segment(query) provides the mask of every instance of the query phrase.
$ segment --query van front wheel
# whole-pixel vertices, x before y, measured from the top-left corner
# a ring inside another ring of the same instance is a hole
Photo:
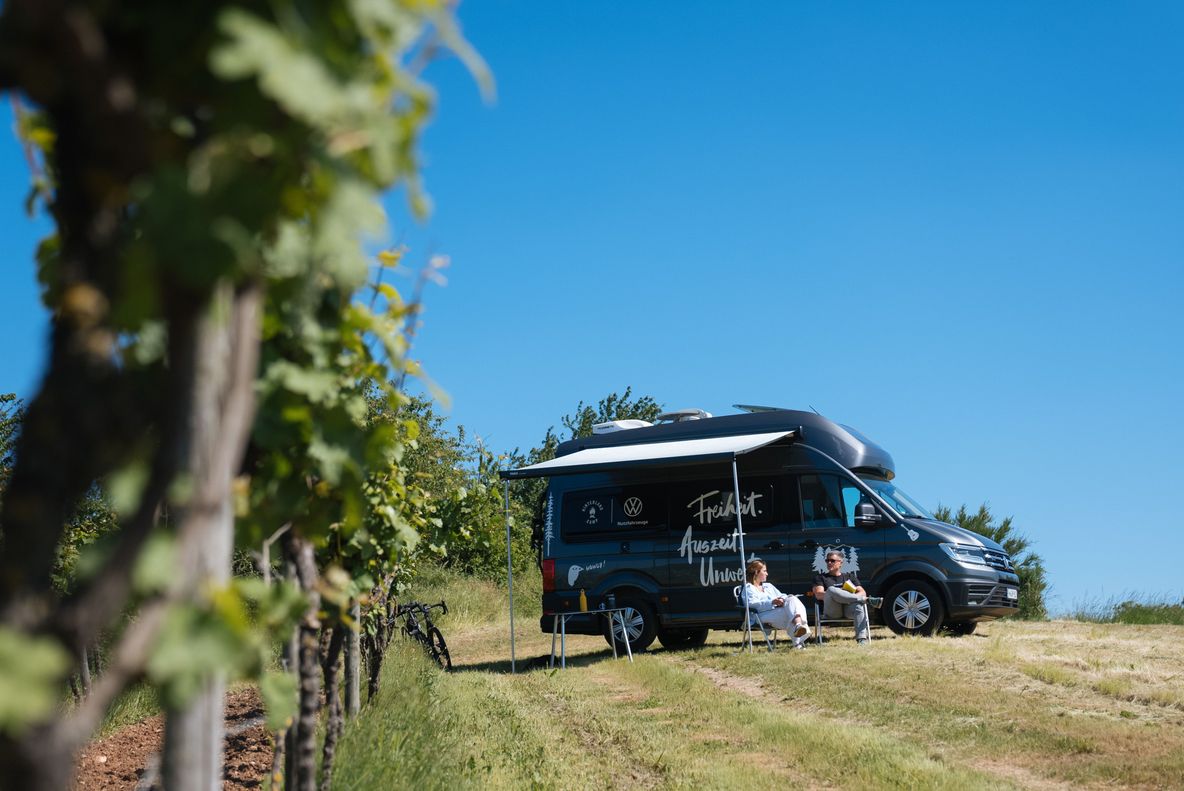
[[[881,614],[887,625],[895,634],[909,634],[932,635],[941,628],[944,620],[944,606],[939,595],[932,586],[919,580],[903,580],[892,587],[884,598]]]
[[[632,595],[619,595],[617,604],[623,611],[612,616],[605,625],[604,632],[605,639],[612,645],[615,641],[618,652],[625,652],[625,645],[621,630],[621,615],[624,615],[624,623],[628,636],[631,651],[643,651],[651,645],[655,637],[655,618],[652,607],[644,601]]]

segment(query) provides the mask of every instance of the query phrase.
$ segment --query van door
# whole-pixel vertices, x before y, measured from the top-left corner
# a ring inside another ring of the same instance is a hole
[[[667,612],[673,624],[726,626],[739,619],[732,590],[744,582],[736,524],[735,492],[732,478],[720,476],[671,485],[670,528],[667,541]],[[788,578],[787,534],[773,477],[740,477],[740,512],[745,533],[745,559],[759,557],[769,565],[770,582]]]
[[[878,528],[859,528],[854,525],[855,508],[864,493],[848,478],[829,473],[798,475],[801,521],[790,530],[790,565],[795,593],[802,593],[812,587],[814,575],[825,571],[825,553],[830,549],[838,549],[844,556],[843,573],[856,573],[865,587],[884,564],[884,530]],[[874,595],[875,591],[867,588]]]

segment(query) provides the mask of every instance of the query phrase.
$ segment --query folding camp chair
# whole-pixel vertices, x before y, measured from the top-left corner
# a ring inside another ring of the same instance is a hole
[[[821,645],[823,638],[823,624],[854,624],[854,620],[844,617],[825,617],[823,604],[815,595],[812,588],[804,595],[813,601],[815,636],[817,644]],[[866,601],[855,605],[863,608],[868,625],[868,635],[870,640],[872,635],[871,628],[870,613]]]
[[[742,651],[745,647],[751,650],[752,646],[752,634],[754,629],[759,629],[764,639],[768,651],[772,652],[776,645],[776,629],[762,622],[757,613],[750,605],[745,613],[745,605],[742,595],[742,586],[734,586],[733,593],[737,608],[743,612],[739,628],[745,634],[741,647]]]

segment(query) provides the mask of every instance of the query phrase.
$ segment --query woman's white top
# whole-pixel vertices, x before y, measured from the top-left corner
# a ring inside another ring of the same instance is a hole
[[[769,611],[775,608],[773,600],[779,598],[790,599],[787,595],[778,590],[773,584],[766,582],[761,586],[757,586],[751,583],[746,584],[749,603],[749,609],[759,612]]]

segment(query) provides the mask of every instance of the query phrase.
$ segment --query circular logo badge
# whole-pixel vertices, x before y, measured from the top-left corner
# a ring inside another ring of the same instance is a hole
[[[585,523],[589,525],[594,525],[599,522],[601,513],[604,511],[604,507],[600,501],[596,500],[588,500],[581,506],[581,510],[585,518]]]
[[[628,517],[633,518],[639,515],[644,507],[641,499],[637,497],[630,497],[625,502],[623,507],[625,513]]]

